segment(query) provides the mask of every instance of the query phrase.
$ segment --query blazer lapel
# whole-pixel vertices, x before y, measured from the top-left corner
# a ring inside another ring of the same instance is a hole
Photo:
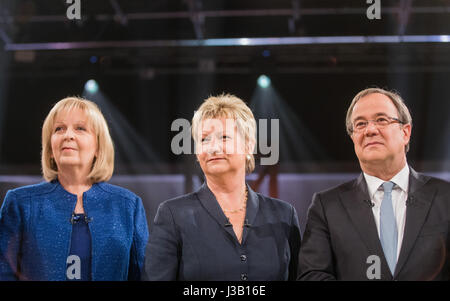
[[[372,208],[370,204],[370,197],[368,191],[366,182],[362,173],[355,182],[353,186],[350,190],[340,193],[341,201],[361,239],[366,245],[369,254],[379,255],[382,262],[382,274],[390,273],[379,238],[373,214]]]
[[[205,181],[196,193],[198,199],[202,205],[210,215],[218,224],[224,228],[224,230],[236,240],[237,239],[232,226],[228,219],[223,212],[214,195],[208,187]]]
[[[251,189],[249,185],[247,185],[248,193],[247,203],[246,214],[245,218],[244,225],[242,240],[242,246],[245,242],[248,234],[249,228],[255,226],[254,224],[259,207],[259,199],[257,194]]]
[[[397,263],[395,272],[395,276],[399,273],[406,262],[411,251],[414,245],[418,235],[424,224],[434,197],[436,193],[435,189],[427,189],[424,185],[428,180],[428,178],[417,173],[410,167],[409,187],[406,213],[406,218],[404,234],[398,262]]]

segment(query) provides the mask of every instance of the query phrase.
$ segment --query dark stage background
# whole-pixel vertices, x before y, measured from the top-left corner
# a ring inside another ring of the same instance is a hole
[[[359,170],[352,143],[345,130],[345,113],[352,98],[359,90],[374,86],[396,90],[402,95],[412,113],[413,127],[409,163],[417,170],[450,180],[450,0],[381,1],[381,19],[369,20],[366,13],[370,5],[364,0],[323,1],[311,0],[208,1],[194,0],[162,1],[135,1],[115,0],[81,1],[81,20],[69,20],[66,14],[70,5],[61,0],[0,0],[0,203],[8,189],[22,185],[40,182],[41,124],[54,103],[69,95],[83,95],[99,104],[110,125],[116,152],[116,170],[111,182],[129,188],[143,198],[150,224],[160,201],[194,190],[203,180],[193,155],[175,155],[171,150],[171,140],[178,133],[170,131],[172,122],[178,118],[191,119],[195,110],[207,96],[225,92],[237,95],[253,108],[256,118],[280,118],[280,161],[274,168],[267,170],[259,166],[249,178],[250,183],[264,171],[268,173],[258,190],[269,195],[269,173],[275,177],[278,191],[275,195],[295,205],[302,225],[313,193],[351,179]],[[264,74],[270,78],[270,87],[262,88],[257,81]],[[84,86],[88,80],[95,80],[99,91],[91,92]]]

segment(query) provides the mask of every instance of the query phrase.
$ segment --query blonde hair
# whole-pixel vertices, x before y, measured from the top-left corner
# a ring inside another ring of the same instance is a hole
[[[369,88],[359,92],[353,99],[347,111],[346,118],[346,129],[349,136],[353,135],[353,125],[351,120],[352,112],[353,114],[353,109],[357,102],[362,98],[368,95],[376,93],[382,94],[388,97],[392,102],[396,108],[399,116],[399,120],[404,124],[410,124],[412,127],[412,118],[409,111],[402,98],[398,93],[392,91],[388,91],[380,88]],[[405,153],[409,151],[410,146],[409,141],[405,148]]]
[[[197,142],[198,128],[201,122],[202,121],[209,118],[216,118],[220,117],[231,118],[235,120],[237,125],[238,131],[245,140],[246,150],[250,152],[247,154],[245,167],[247,173],[251,173],[255,167],[255,160],[253,154],[253,149],[247,149],[249,145],[256,143],[256,122],[253,114],[250,108],[242,100],[235,96],[230,94],[222,94],[217,96],[211,96],[205,100],[195,113],[192,120],[192,136],[195,142]]]
[[[85,113],[97,139],[97,155],[94,159],[93,165],[88,177],[93,183],[107,181],[111,178],[114,168],[114,146],[109,131],[107,123],[99,108],[94,102],[78,97],[67,97],[56,103],[50,111],[45,120],[42,129],[42,146],[41,161],[43,177],[47,181],[51,181],[56,179],[58,175],[57,165],[52,157],[51,137],[52,137],[55,120],[58,114],[63,111],[67,112],[76,109],[80,109]]]

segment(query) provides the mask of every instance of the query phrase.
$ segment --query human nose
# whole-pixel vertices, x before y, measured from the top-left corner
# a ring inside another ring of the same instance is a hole
[[[64,135],[64,139],[66,139],[73,140],[75,135],[73,129],[69,127],[68,127],[65,132]]]
[[[367,123],[367,125],[365,129],[365,133],[366,135],[369,134],[369,135],[371,134],[378,133],[378,128],[375,120],[368,120]]]
[[[220,140],[216,139],[217,138],[212,138],[209,144],[208,143],[207,153],[210,154],[218,154],[222,153],[222,146]]]

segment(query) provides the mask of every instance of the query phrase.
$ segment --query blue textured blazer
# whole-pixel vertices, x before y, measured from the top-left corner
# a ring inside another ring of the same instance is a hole
[[[72,226],[70,220],[76,204],[77,196],[68,192],[56,181],[27,186],[8,191],[0,212],[0,280],[66,280],[67,259],[70,249]],[[144,208],[141,199],[133,193],[123,188],[105,183],[96,183],[87,191],[83,195],[83,206],[86,214],[91,220],[88,225],[90,230],[92,245],[91,275],[93,280],[139,280],[144,258],[145,246],[148,239],[148,231]]]
[[[256,193],[249,188],[246,215],[246,225],[243,231],[242,245],[238,241],[231,225],[227,223],[227,219],[214,196],[205,183],[201,188],[196,192],[163,202],[158,209],[147,246],[143,276],[143,280],[216,280],[220,281],[259,280],[292,280],[296,279],[298,256],[301,238],[296,210],[288,203]]]

